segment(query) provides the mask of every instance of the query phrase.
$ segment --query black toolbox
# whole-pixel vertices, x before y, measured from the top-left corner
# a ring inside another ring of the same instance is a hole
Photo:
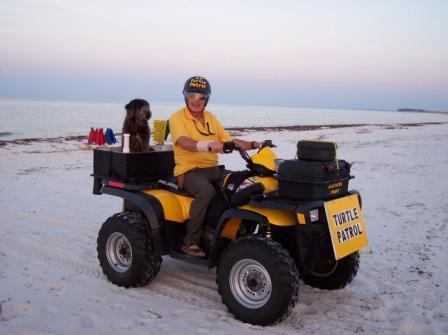
[[[336,143],[332,142],[318,141],[305,140],[301,140],[297,142],[297,158],[302,160],[325,161],[332,161],[336,159],[336,151],[337,147]]]
[[[121,147],[97,148],[93,150],[93,175],[97,178],[105,178],[112,179],[126,183],[139,183],[151,181],[156,181],[163,177],[172,176],[174,167],[174,155],[171,146],[167,145],[153,145],[154,151],[137,153],[123,153]]]
[[[285,160],[280,163],[277,174],[279,185],[278,192],[280,197],[304,200],[324,200],[333,198],[347,192],[349,179],[353,178],[350,174],[350,164],[343,160],[325,161],[310,161],[298,159],[294,160]]]

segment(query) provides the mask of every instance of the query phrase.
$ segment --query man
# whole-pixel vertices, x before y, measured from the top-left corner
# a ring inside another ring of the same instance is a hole
[[[180,187],[183,188],[195,198],[190,206],[190,219],[187,225],[187,232],[183,240],[184,244],[181,249],[185,254],[197,257],[205,257],[204,251],[200,249],[199,244],[202,232],[202,226],[208,206],[216,191],[213,183],[219,180],[222,175],[222,170],[218,166],[218,153],[223,153],[223,142],[233,140],[214,115],[205,109],[211,93],[210,83],[203,77],[196,76],[188,79],[185,83],[183,93],[186,105],[171,116],[169,122],[170,130],[174,147],[175,168],[174,174]],[[238,139],[233,139],[236,144],[245,150],[260,148],[263,143],[257,142],[249,142]]]

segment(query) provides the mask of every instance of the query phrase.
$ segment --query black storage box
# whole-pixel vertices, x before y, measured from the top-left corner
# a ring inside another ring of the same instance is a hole
[[[316,141],[304,140],[300,140],[297,144],[297,158],[302,160],[323,161],[332,161],[336,159],[336,151],[337,147],[336,143],[332,142]]]
[[[109,148],[98,148],[94,149],[94,162],[93,171],[94,177],[103,178],[108,178],[128,183],[136,183],[152,181],[156,181],[163,177],[172,176],[174,167],[174,155],[171,146],[165,145],[157,145],[153,147],[156,151],[140,153],[123,153],[121,148],[117,147]]]
[[[333,198],[347,192],[349,179],[353,178],[350,174],[350,166],[345,160],[331,161],[317,161],[295,160],[286,160],[279,164],[278,175],[279,187],[278,191],[280,197],[304,200],[324,200]]]

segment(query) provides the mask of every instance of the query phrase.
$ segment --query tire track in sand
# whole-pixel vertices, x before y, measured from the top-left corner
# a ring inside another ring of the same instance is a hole
[[[171,275],[170,271],[176,271],[180,269],[174,264],[169,264],[165,270],[162,263],[162,268],[156,279],[142,289],[130,289],[126,294],[144,299],[148,299],[148,293],[183,302],[201,309],[213,309],[224,310],[221,300],[217,292],[207,286],[203,286],[190,279],[191,275],[186,273],[187,280],[183,280],[181,274]],[[7,254],[9,250],[15,250],[21,254],[36,260],[74,271],[77,274],[82,274],[95,279],[103,280],[107,280],[100,267],[96,262],[78,260],[67,254],[64,250],[45,245],[31,237],[15,235],[7,232],[2,238],[3,253]],[[201,277],[197,282],[203,282],[205,279]]]

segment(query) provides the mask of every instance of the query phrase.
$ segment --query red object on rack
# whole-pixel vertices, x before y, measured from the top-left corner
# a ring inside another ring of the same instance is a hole
[[[88,144],[94,144],[95,142],[95,129],[94,131],[93,127],[91,127],[90,132],[88,138]]]
[[[99,128],[98,131],[98,136],[96,144],[100,146],[103,146],[105,143],[105,136],[103,130],[103,128]]]

